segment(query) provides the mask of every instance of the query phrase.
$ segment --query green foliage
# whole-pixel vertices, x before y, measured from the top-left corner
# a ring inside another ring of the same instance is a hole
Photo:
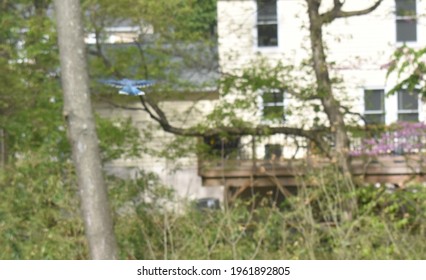
[[[125,20],[133,23],[137,25],[146,26],[151,25],[157,34],[168,37],[168,39],[191,40],[202,37],[208,36],[214,32],[214,28],[216,24],[216,0],[166,0],[168,1],[142,0],[138,1],[128,0],[118,2],[110,0],[85,0],[82,3],[84,9],[90,12],[90,23],[94,29],[98,19],[109,26],[115,23]]]
[[[0,84],[0,126],[6,133],[6,140],[8,163],[0,168],[0,259],[87,259],[88,253],[78,203],[77,184],[71,160],[70,146],[66,134],[66,126],[62,114],[63,103],[58,74],[59,65],[55,31],[53,19],[47,15],[47,8],[51,6],[51,1],[25,1],[8,1],[0,3]],[[105,160],[126,156],[139,156],[142,148],[138,132],[129,121],[114,121],[98,118],[97,122],[102,154]],[[118,58],[128,55],[119,53]]]
[[[216,23],[216,0],[168,0],[128,1],[120,2],[107,0],[99,1],[85,0],[82,7],[87,15],[86,20],[87,30],[98,34],[99,44],[90,46],[91,62],[90,72],[93,77],[117,76],[130,78],[134,77],[167,81],[159,86],[164,91],[178,87],[182,90],[190,86],[182,77],[200,67],[200,63],[205,64],[205,68],[216,62],[216,55],[213,47],[214,41],[214,27]],[[123,24],[138,27],[141,31],[135,42],[111,45],[104,42],[108,35],[106,28]]]
[[[284,107],[271,107],[264,109],[263,118],[269,121],[270,124],[277,124],[282,125],[283,117],[298,114],[303,122],[306,120],[306,107],[312,107],[316,117],[316,125],[321,125],[319,116],[323,113],[323,109],[318,102],[312,101],[318,98],[317,85],[312,81],[312,76],[304,65],[299,68],[291,63],[291,59],[284,58],[276,62],[268,60],[260,55],[259,55],[250,62],[248,67],[241,69],[240,73],[233,75],[223,74],[220,81],[220,92],[227,103],[216,107],[218,111],[222,111],[230,114],[235,113],[234,120],[241,116],[240,112],[258,112],[260,100],[263,98],[264,102],[268,102],[272,103],[281,101],[265,98],[265,94],[276,93],[283,94],[284,99],[298,100],[301,102],[291,102]],[[337,81],[336,82],[332,85],[336,87]]]
[[[177,21],[183,25],[182,29],[187,30],[191,33],[193,33],[202,38],[207,38],[207,39],[216,35],[217,16],[216,5],[217,0],[193,0],[188,2],[188,6],[190,7],[188,15],[182,14],[178,14]]]
[[[293,66],[285,65],[280,61],[273,65],[261,57],[250,63],[251,67],[245,68],[240,76],[226,75],[225,74],[221,82],[222,91],[224,95],[231,94],[229,93],[235,94],[234,90],[239,93],[256,92],[260,90],[280,89],[280,90],[284,91],[292,89],[293,83],[290,78],[290,72],[295,69]]]
[[[122,157],[135,158],[139,158],[144,148],[138,129],[135,128],[130,119],[113,121],[109,119],[98,117],[96,121],[98,137],[100,138],[99,146],[100,145],[102,160],[107,161]]]
[[[396,228],[406,230],[410,232],[418,232],[421,228],[426,218],[424,211],[425,203],[426,199],[425,194],[424,187],[414,185],[403,189],[390,190],[383,186],[376,188],[372,186],[360,189],[359,199],[362,203],[359,204],[363,206],[359,211],[363,214],[371,212],[384,218]]]
[[[239,200],[229,210],[197,210],[191,203],[179,213],[175,211],[160,210],[147,204],[141,205],[117,226],[123,258],[164,259],[424,259],[426,252],[423,240],[425,232],[426,189],[422,186],[415,186],[402,190],[392,192],[383,187],[378,188],[370,186],[360,187],[353,194],[358,202],[358,210],[350,221],[341,218],[344,208],[342,204],[347,198],[348,194],[341,192],[343,181],[333,170],[317,170],[315,176],[319,187],[302,189],[298,195],[289,198],[279,207],[269,207],[265,197],[258,201],[258,207],[252,208],[251,201]]]
[[[383,187],[378,188],[370,186],[358,188],[355,194],[358,202],[358,210],[353,219],[346,221],[340,219],[346,194],[339,192],[342,182],[333,171],[321,170],[315,176],[319,183],[318,187],[301,189],[298,195],[289,198],[279,207],[269,207],[266,198],[258,199],[258,207],[253,208],[250,200],[239,200],[228,210],[199,210],[192,204],[174,204],[173,191],[160,185],[158,177],[149,173],[141,173],[136,180],[124,180],[112,177],[107,178],[111,205],[115,214],[114,223],[120,250],[120,258],[127,259],[425,259],[426,249],[423,241],[425,232],[426,192],[424,186],[416,186],[391,192]],[[49,161],[47,156],[42,154],[26,154],[27,160],[21,160],[0,174],[0,225],[1,259],[84,259],[88,257],[82,224],[79,214],[75,176],[70,162]]]
[[[394,94],[402,89],[406,89],[411,92],[419,92],[424,98],[426,95],[426,48],[418,49],[412,48],[405,45],[396,50],[394,54],[394,59],[390,66],[388,70],[387,77],[392,75],[396,75],[398,83],[388,94]]]
[[[194,147],[197,141],[194,137],[187,137],[177,136],[172,140],[164,144],[164,147],[160,151],[156,151],[152,154],[161,158],[174,161],[177,163],[178,159],[186,157],[193,155],[194,151]]]
[[[310,189],[303,195],[289,199],[285,204],[293,206],[282,211],[277,208],[260,207],[253,209],[241,201],[228,211],[214,210],[201,211],[189,206],[183,213],[178,214],[166,211],[154,211],[142,208],[118,227],[124,236],[130,236],[131,240],[122,241],[122,253],[124,258],[165,259],[423,259],[426,253],[426,248],[422,240],[425,232],[423,212],[425,205],[417,201],[418,210],[412,214],[419,223],[415,229],[400,225],[402,221],[393,219],[392,214],[384,210],[378,212],[372,211],[364,212],[350,222],[326,223],[323,216],[338,210],[325,205],[328,202],[335,202],[327,194],[320,203],[323,213],[306,201],[306,195],[313,195],[319,190]],[[402,196],[389,194],[389,202],[402,206],[396,197]],[[381,190],[369,189],[365,191],[375,196]]]
[[[340,192],[342,181],[331,173],[316,173],[320,188],[304,189],[296,196],[285,201],[282,209],[265,207],[251,208],[250,203],[240,201],[227,211],[199,211],[189,204],[177,211],[173,206],[173,192],[159,184],[158,177],[143,172],[137,180],[108,179],[110,201],[115,214],[115,228],[120,248],[120,256],[124,259],[338,259],[425,259],[426,249],[424,244],[426,199],[424,187],[415,187],[390,193],[383,188],[360,188],[353,196]],[[10,162],[0,170],[0,259],[87,259],[88,254],[78,202],[77,185],[62,116],[62,101],[58,76],[58,56],[53,22],[46,14],[51,1],[21,1],[0,2],[0,125],[8,134]],[[95,45],[90,48],[92,55],[90,70],[92,77],[115,76],[118,72],[123,76],[163,79],[172,84],[187,85],[178,81],[181,73],[194,64],[207,63],[200,51],[211,47],[208,41],[214,34],[216,0],[146,0],[140,1],[84,0],[87,30],[99,32],[105,39],[105,28],[124,21],[133,23],[145,31],[153,27],[155,36],[144,31],[137,43],[118,48],[102,45],[101,54]],[[246,93],[272,87],[288,90],[297,88],[289,75],[293,68],[279,63],[272,68],[266,62],[257,64],[257,68],[245,70],[241,77],[226,77],[221,85],[226,95],[238,89],[244,94],[232,105],[226,103],[216,109],[208,120],[207,125],[216,126],[231,124],[239,127],[252,125],[238,118],[235,109],[245,110],[255,106],[255,97],[247,98]],[[103,158],[107,160],[127,156],[137,156],[145,149],[129,120],[111,122],[98,117],[98,131]],[[344,221],[341,216],[343,202],[356,195],[359,210],[351,221]],[[187,140],[179,138],[167,147],[174,158],[181,155],[180,147]],[[314,95],[311,85],[297,92],[302,100]],[[172,90],[169,84],[160,86]],[[105,63],[106,57],[112,64]],[[94,87],[96,93],[100,88]]]
[[[78,209],[76,184],[74,172],[70,161],[62,162],[52,158],[48,154],[27,152],[21,155],[21,159],[13,165],[1,170],[0,189],[0,241],[2,249],[0,253],[0,259],[87,259],[87,254],[83,226]]]

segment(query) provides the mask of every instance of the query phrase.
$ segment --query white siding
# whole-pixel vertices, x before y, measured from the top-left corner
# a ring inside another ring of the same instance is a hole
[[[213,197],[222,199],[222,188],[201,188],[201,179],[198,175],[197,163],[197,159],[195,154],[182,158],[171,160],[146,154],[142,154],[140,158],[128,158],[118,159],[108,163],[105,168],[109,173],[126,178],[135,178],[141,170],[156,173],[160,178],[163,184],[175,190],[177,200],[194,199],[206,197]],[[151,120],[148,114],[142,111],[128,110],[124,110],[120,108],[115,108],[110,105],[102,103],[95,104],[96,112],[101,116],[113,119],[125,119],[130,118],[137,128],[141,130],[148,129],[153,133],[153,139],[149,141],[142,139],[151,149],[164,150],[165,146],[174,139],[174,135],[163,131],[163,130],[155,121]],[[171,123],[179,127],[189,127],[195,125],[202,117],[211,111],[216,101],[208,100],[197,101],[195,106],[193,101],[170,101],[161,103],[160,105],[167,115]],[[139,103],[128,104],[129,107],[141,107]]]
[[[395,83],[395,77],[386,78],[387,69],[385,65],[391,61],[391,56],[396,47],[402,44],[396,42],[395,4],[394,0],[384,0],[382,4],[373,12],[367,15],[337,20],[324,28],[324,39],[328,48],[328,62],[334,62],[331,73],[343,78],[345,87],[344,91],[336,93],[359,113],[363,113],[363,88],[382,88],[387,91],[391,89]],[[308,58],[310,45],[305,0],[278,0],[277,4],[278,16],[278,47],[257,47],[256,40],[256,0],[236,0],[230,1],[218,0],[218,21],[220,65],[223,71],[237,71],[242,68],[251,66],[259,55],[268,58],[272,63],[280,60],[290,64],[297,65],[304,59]],[[417,28],[417,42],[409,44],[414,47],[426,46],[426,21],[424,17],[419,17]],[[396,121],[396,113],[397,107],[396,96],[386,97],[386,120],[388,124]],[[344,11],[365,9],[376,0],[346,0],[344,6]],[[417,0],[417,14],[426,13],[426,0]],[[325,12],[332,3],[332,0],[326,0],[320,8]],[[424,112],[420,111],[420,120],[424,120]],[[299,119],[294,123],[300,123]]]

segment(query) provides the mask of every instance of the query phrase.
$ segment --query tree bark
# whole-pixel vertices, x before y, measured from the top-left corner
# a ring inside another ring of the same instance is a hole
[[[322,30],[324,22],[319,11],[321,1],[315,0],[307,0],[308,8],[310,37],[312,56],[312,61],[317,83],[317,93],[330,123],[330,130],[334,139],[334,149],[332,152],[332,157],[336,162],[338,167],[342,173],[344,181],[340,187],[344,188],[350,196],[344,206],[343,220],[351,220],[356,209],[357,205],[355,198],[351,196],[353,189],[351,166],[351,161],[349,155],[350,141],[348,136],[344,119],[344,115],[340,110],[340,102],[335,98],[329,72],[324,46]],[[342,8],[340,4],[339,9]]]
[[[308,9],[310,38],[311,43],[312,59],[313,66],[317,82],[317,93],[330,123],[330,128],[331,132],[334,136],[334,142],[335,146],[332,155],[343,174],[345,181],[343,185],[351,195],[353,188],[351,166],[351,161],[349,154],[350,142],[344,120],[344,113],[340,111],[342,107],[339,101],[335,98],[329,72],[324,46],[322,30],[323,26],[332,22],[338,18],[345,18],[364,15],[372,12],[379,7],[383,0],[377,0],[369,7],[363,10],[351,11],[342,11],[345,1],[341,0],[333,0],[334,5],[332,9],[322,14],[319,10],[322,0],[306,0]],[[350,219],[357,205],[355,198],[349,197],[347,206],[345,205],[347,217],[346,218]]]
[[[350,142],[346,129],[346,126],[344,120],[344,115],[340,110],[340,103],[335,97],[333,93],[332,84],[329,73],[324,47],[322,30],[323,22],[319,11],[320,1],[314,0],[307,0],[308,6],[308,12],[310,24],[310,36],[313,66],[317,82],[317,93],[330,123],[330,129],[334,137],[334,157],[340,169],[341,169],[345,176],[351,176],[350,162],[350,158],[348,157]]]
[[[103,178],[97,137],[90,98],[83,29],[82,25],[80,4],[78,0],[55,0],[56,14],[60,55],[62,85],[64,93],[64,116],[68,126],[68,133],[72,148],[73,158],[77,173],[81,203],[86,235],[89,244],[90,258],[95,259],[117,259],[117,247],[105,183]]]

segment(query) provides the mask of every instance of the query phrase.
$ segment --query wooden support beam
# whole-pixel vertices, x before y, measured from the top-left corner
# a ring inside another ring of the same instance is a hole
[[[328,161],[323,159],[308,160],[286,161],[279,161],[275,162],[267,161],[256,161],[256,168],[253,168],[253,160],[241,161],[229,161],[224,165],[213,165],[201,167],[199,173],[202,179],[203,186],[209,187],[225,185],[235,187],[244,186],[251,177],[253,181],[252,187],[262,187],[279,186],[283,187],[298,186],[308,172],[312,171],[312,168],[320,168],[332,164]],[[411,155],[401,156],[385,155],[374,158],[355,158],[352,163],[352,170],[354,175],[361,178],[367,183],[391,183],[403,186],[410,182],[426,182],[426,157],[419,155]]]

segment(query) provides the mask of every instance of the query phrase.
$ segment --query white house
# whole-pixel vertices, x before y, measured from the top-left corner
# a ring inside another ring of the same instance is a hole
[[[417,95],[406,91],[401,91],[391,97],[385,94],[396,85],[396,75],[386,76],[389,64],[396,48],[405,44],[412,47],[421,47],[426,45],[426,20],[422,15],[426,14],[426,0],[383,0],[379,7],[371,13],[366,15],[336,20],[324,28],[324,38],[327,48],[327,59],[330,64],[331,74],[344,80],[335,90],[344,104],[350,107],[352,111],[363,114],[367,121],[373,123],[391,124],[397,121],[426,121],[426,108]],[[219,64],[223,73],[238,73],[242,69],[253,66],[260,57],[273,64],[281,60],[284,64],[299,65],[309,57],[310,46],[306,0],[218,0]],[[257,121],[261,121],[271,111],[281,111],[285,115],[286,108],[295,104],[285,92],[270,92],[259,96],[258,108],[259,112]],[[374,4],[376,0],[345,0],[343,7],[344,11],[364,9]],[[316,114],[304,108],[300,113],[285,117],[285,125],[300,124],[301,119],[307,118],[307,122]],[[332,0],[323,0],[320,9],[326,12],[333,4]],[[305,75],[299,71],[296,75]]]
[[[399,120],[407,121],[426,121],[426,108],[417,96],[403,90],[392,96],[385,95],[396,83],[396,77],[386,77],[388,66],[395,48],[406,44],[414,47],[426,45],[426,21],[419,15],[426,10],[426,0],[384,0],[375,11],[367,15],[336,20],[324,29],[324,36],[332,76],[341,77],[344,82],[334,89],[342,102],[354,111],[364,115],[368,122],[390,124]],[[242,69],[253,67],[258,59],[264,59],[272,65],[279,61],[285,64],[297,66],[309,57],[310,44],[307,26],[307,9],[305,0],[218,0],[217,6],[218,26],[218,46],[220,71],[224,73],[240,73]],[[181,160],[182,168],[175,170],[176,162],[150,156],[145,156],[138,160],[117,160],[108,167],[114,171],[143,169],[153,171],[160,175],[164,183],[175,187],[181,195],[193,197],[222,196],[220,188],[200,188],[201,181],[197,174],[197,160],[195,156]],[[293,99],[288,93],[273,89],[267,92],[254,92],[257,97],[256,112],[241,112],[244,119],[259,123],[270,122],[269,113],[285,116],[273,122],[299,126],[301,122],[312,123],[312,119],[318,115],[308,106]],[[184,101],[166,101],[162,104],[176,124],[186,126],[194,124],[202,115],[211,111],[217,100],[206,99],[199,103],[196,114],[183,114],[186,109],[192,107],[192,102]],[[258,145],[255,152],[258,158],[267,158],[276,153],[291,157],[295,151],[294,146],[280,146],[286,141],[294,141],[282,135],[271,136],[263,145]],[[147,127],[155,124],[146,113],[138,111],[125,111],[103,104],[98,104],[98,112],[105,116],[131,117],[138,127]],[[366,8],[373,4],[376,0],[345,0],[344,10],[357,10]],[[160,146],[173,136],[156,127],[152,144]],[[111,30],[120,38],[109,43],[127,42],[134,30],[118,30]],[[332,6],[333,0],[324,0],[321,8],[325,11]],[[287,116],[288,108],[298,108],[297,112]],[[249,144],[251,137],[242,138],[242,144]],[[305,75],[303,71],[295,70],[294,76]],[[232,101],[232,95],[227,97]],[[91,43],[90,38],[86,42]]]

